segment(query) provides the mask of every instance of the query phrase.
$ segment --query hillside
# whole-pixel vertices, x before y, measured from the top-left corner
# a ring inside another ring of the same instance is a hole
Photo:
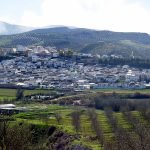
[[[75,51],[80,51],[86,53],[101,54],[99,55],[106,54],[117,54],[122,55],[128,57],[133,53],[135,56],[147,58],[150,54],[150,35],[149,35],[145,33],[127,33],[121,32],[103,31],[99,31],[87,29],[79,28],[57,27],[53,28],[51,28],[39,29],[19,34],[11,35],[0,36],[0,47],[14,47],[19,44],[24,46],[35,45],[51,46],[55,46],[60,49],[63,48],[70,48],[74,50]]]
[[[145,58],[147,58],[148,60],[149,56],[148,56],[150,53],[150,45],[148,45],[132,42],[134,41],[126,40],[122,40],[117,42],[107,41],[103,41],[95,43],[90,44],[84,47],[81,51],[81,52],[85,53],[89,53],[105,55],[111,55],[115,54],[120,55],[124,57],[128,57],[132,55],[134,55],[134,57]]]
[[[10,23],[2,22],[0,20],[0,35],[8,35],[21,33],[33,30],[33,28],[31,27],[27,27],[18,25],[8,24]]]

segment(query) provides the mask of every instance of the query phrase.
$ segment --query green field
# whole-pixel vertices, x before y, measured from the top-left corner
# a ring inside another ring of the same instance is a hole
[[[23,120],[33,124],[48,125],[50,126],[53,125],[70,134],[76,134],[76,132],[72,124],[72,122],[71,113],[76,110],[76,107],[72,106],[67,106],[51,105],[41,104],[35,103],[33,104],[19,105],[27,107],[28,111],[26,112],[15,115],[16,120],[20,121]],[[91,121],[89,118],[88,113],[86,108],[82,107],[80,109],[81,113],[82,111],[81,120],[81,127],[79,133],[77,133],[81,135],[81,139],[80,140],[76,140],[75,139],[74,144],[81,144],[86,146],[94,150],[100,150],[101,148],[100,143],[96,140],[91,141],[88,137],[92,136],[96,136],[96,135],[91,125]],[[104,111],[100,110],[96,110],[96,111],[98,115],[98,120],[102,129],[104,133],[104,139],[108,141],[112,140],[114,136],[113,130],[111,124],[110,124],[106,115]],[[126,119],[122,112],[114,112],[113,114],[116,118],[118,122],[119,126],[127,130],[132,128],[130,124]],[[141,117],[137,111],[135,111],[131,113],[141,120],[141,122],[145,122],[145,120]],[[55,117],[55,113],[57,113],[61,114],[62,118],[62,119],[59,124],[58,122],[57,122]]]
[[[99,89],[95,90],[90,90],[93,92],[99,92],[110,93],[114,92],[122,94],[130,94],[138,92],[141,93],[146,94],[150,94],[150,89],[136,90],[129,90],[113,89]],[[0,89],[0,100],[11,100],[15,99],[16,95],[16,91],[18,90],[14,89],[2,89],[4,88]],[[24,90],[24,94],[25,96],[33,94],[44,93],[49,93],[53,90],[35,89],[37,90]]]
[[[25,121],[26,122],[30,124],[33,124],[43,126],[54,126],[56,127],[65,133],[67,133],[73,135],[80,135],[80,139],[75,139],[72,144],[77,144],[85,146],[92,149],[93,150],[101,150],[102,148],[101,140],[98,138],[96,130],[94,129],[92,120],[90,117],[89,112],[90,112],[88,108],[87,107],[79,106],[73,106],[69,105],[63,106],[51,104],[38,103],[34,102],[26,103],[25,104],[20,101],[14,103],[19,107],[26,107],[28,111],[13,115],[14,119],[19,122]],[[101,130],[102,130],[103,138],[105,142],[113,142],[116,137],[116,132],[112,123],[110,120],[109,116],[108,116],[106,111],[102,110],[95,110],[95,112],[97,116],[98,125]],[[133,130],[133,134],[136,135],[133,125],[127,117],[125,113],[123,112],[112,112],[111,114],[115,119],[117,123],[117,126],[123,129],[124,129],[128,132],[132,132]],[[115,92],[121,94],[129,94],[138,92],[143,93],[149,94],[150,93],[150,89],[142,90],[118,90],[106,89],[103,89],[99,90],[91,90],[89,93],[93,94],[94,92],[97,93],[102,92],[107,93],[111,93]],[[4,100],[7,99],[11,100],[13,99],[15,100],[16,93],[16,89],[0,89],[0,100]],[[80,111],[81,114],[80,119],[80,128],[78,132],[76,132],[74,127],[72,123],[72,112],[76,112],[74,111]],[[139,111],[132,111],[131,113],[134,117],[138,118],[139,122],[147,126],[149,123],[141,114]],[[25,96],[33,94],[42,93],[49,93],[53,91],[51,90],[45,90],[38,89],[34,90],[24,90],[24,94]],[[63,98],[67,100],[72,99],[73,96],[82,96],[87,94],[88,92],[77,95],[73,95],[61,97],[59,99]],[[56,114],[60,114],[61,118],[60,122],[58,122],[56,118]]]
[[[16,98],[16,91],[18,90],[14,89],[0,89],[0,100],[12,100]],[[25,96],[33,94],[44,93],[49,93],[53,90],[45,90],[41,89],[38,89],[34,90],[24,90],[24,94]]]
[[[28,123],[44,125],[47,124],[51,126],[52,125],[56,126],[65,132],[69,133],[70,134],[76,134],[76,133],[72,124],[72,121],[71,114],[75,109],[75,107],[71,106],[64,106],[54,105],[36,104],[31,104],[27,105],[22,105],[25,106],[31,111],[23,113],[22,113],[15,115],[15,118],[19,121],[24,120],[28,122]],[[95,150],[100,150],[100,146],[97,140],[91,142],[87,137],[93,135],[91,136],[95,136],[95,134],[92,128],[91,127],[91,123],[87,114],[87,112],[85,108],[81,108],[82,112],[81,119],[81,128],[79,134],[82,135],[80,140],[76,140],[72,143],[77,144],[81,144],[86,146]],[[62,118],[61,122],[59,123],[57,122],[55,117],[54,114],[57,113],[61,114]],[[104,118],[104,127],[106,124],[106,122]],[[107,130],[106,128],[106,132],[108,132]]]

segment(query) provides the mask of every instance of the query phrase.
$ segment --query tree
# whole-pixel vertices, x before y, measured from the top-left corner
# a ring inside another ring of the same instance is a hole
[[[24,149],[28,149],[28,148],[31,143],[31,133],[28,125],[24,123],[15,123],[11,124],[10,122],[12,119],[11,117],[5,116],[0,115],[0,150],[11,149],[17,150]]]
[[[80,128],[80,120],[81,112],[77,110],[77,111],[72,112],[71,116],[72,118],[72,124],[74,127],[77,133],[79,132]]]
[[[98,117],[96,112],[95,109],[89,109],[88,112],[89,118],[91,121],[91,125],[96,134],[101,145],[102,148],[104,144],[104,138],[103,131],[100,124],[98,120]]]
[[[18,90],[17,88],[16,96],[16,100],[21,100],[24,96],[24,90],[20,88]]]
[[[57,112],[56,114],[55,112],[55,117],[58,124],[60,124],[60,122],[62,119],[61,114]]]
[[[73,52],[70,48],[66,53],[67,58],[68,57],[72,57],[73,56]]]

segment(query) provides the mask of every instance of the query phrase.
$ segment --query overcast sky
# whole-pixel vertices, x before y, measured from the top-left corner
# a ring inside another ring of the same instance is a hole
[[[11,23],[37,27],[41,26],[58,25],[62,25],[80,27],[96,29],[105,30],[121,31],[128,32],[145,32],[150,33],[150,0],[0,0],[0,20],[5,21]]]

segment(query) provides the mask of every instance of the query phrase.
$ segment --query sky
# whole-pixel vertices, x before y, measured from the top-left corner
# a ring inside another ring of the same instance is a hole
[[[18,24],[26,26],[40,27],[54,25],[61,25],[78,27],[95,29],[102,30],[108,30],[126,32],[143,32],[150,33],[150,0],[0,0],[0,21],[2,21],[14,24]]]

